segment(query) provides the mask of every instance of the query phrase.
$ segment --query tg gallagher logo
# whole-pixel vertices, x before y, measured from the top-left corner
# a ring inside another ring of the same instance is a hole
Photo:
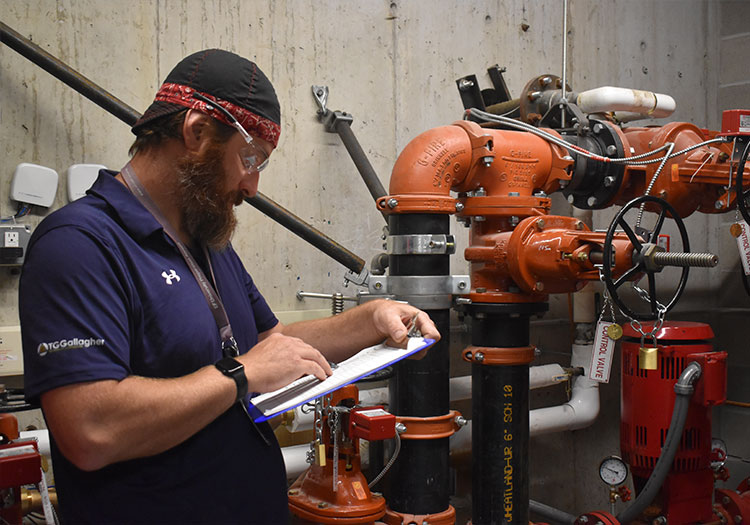
[[[50,353],[66,350],[85,348],[89,348],[93,346],[104,346],[106,340],[99,338],[80,338],[76,337],[71,339],[67,339],[51,342],[43,342],[39,344],[37,351],[39,356],[43,357]]]

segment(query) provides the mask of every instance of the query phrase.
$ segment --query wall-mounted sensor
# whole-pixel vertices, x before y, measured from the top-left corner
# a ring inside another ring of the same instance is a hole
[[[69,167],[67,171],[67,189],[69,202],[72,202],[84,196],[86,192],[93,184],[97,178],[100,169],[106,169],[106,166],[98,164],[76,164]]]
[[[14,172],[10,190],[10,199],[27,204],[45,207],[50,207],[54,200],[56,194],[59,176],[57,172],[50,168],[29,163],[21,163],[16,168]]]

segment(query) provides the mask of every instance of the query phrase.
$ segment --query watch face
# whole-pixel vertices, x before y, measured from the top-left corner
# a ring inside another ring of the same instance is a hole
[[[223,358],[216,362],[216,366],[225,374],[233,374],[244,369],[244,365],[232,358]]]
[[[600,465],[599,472],[601,479],[606,483],[613,486],[622,484],[626,480],[628,473],[628,468],[622,459],[616,456],[611,456],[604,459]]]

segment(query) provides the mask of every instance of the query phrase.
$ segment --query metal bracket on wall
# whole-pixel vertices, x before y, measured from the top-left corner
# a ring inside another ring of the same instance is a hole
[[[312,85],[312,93],[318,107],[317,116],[323,124],[327,132],[338,134],[347,150],[371,195],[376,202],[387,194],[383,185],[350,127],[353,121],[352,115],[345,112],[329,110],[326,105],[328,100],[329,90],[328,86]]]

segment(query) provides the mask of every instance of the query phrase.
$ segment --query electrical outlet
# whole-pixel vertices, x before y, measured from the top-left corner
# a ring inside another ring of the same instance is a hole
[[[19,247],[19,233],[16,231],[7,231],[4,235],[4,247]]]
[[[20,326],[12,326],[8,327],[0,327],[0,376],[23,375],[23,358],[21,336]]]
[[[23,262],[28,244],[31,234],[31,228],[27,225],[0,225],[0,266],[20,266]]]

